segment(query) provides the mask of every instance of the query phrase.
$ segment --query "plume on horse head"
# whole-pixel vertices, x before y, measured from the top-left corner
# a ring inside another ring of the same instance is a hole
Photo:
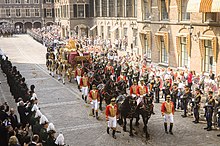
[[[121,107],[125,100],[126,100],[126,96],[124,95],[120,95],[116,98],[116,102],[118,106],[118,107],[120,111],[122,107]]]

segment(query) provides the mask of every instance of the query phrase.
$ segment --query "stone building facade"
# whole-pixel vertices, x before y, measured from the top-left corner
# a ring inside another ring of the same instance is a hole
[[[208,0],[135,0],[104,0],[96,2],[95,7],[95,12],[94,27],[90,28],[90,31],[97,31],[99,36],[104,39],[109,39],[113,43],[121,42],[122,48],[127,45],[127,51],[128,51],[147,57],[148,62],[151,62],[164,67],[168,67],[168,66],[182,69],[182,68],[187,67],[198,72],[204,71],[208,73],[211,70],[216,73],[220,73],[220,68],[218,67],[220,64],[219,51],[219,34],[220,30],[219,26],[220,14],[220,1],[215,0],[215,4]]]
[[[60,25],[62,29],[61,34],[62,37],[67,37],[76,35],[81,36],[86,36],[88,37],[90,33],[89,30],[90,27],[93,26],[94,20],[94,4],[95,0],[55,0],[54,9],[55,7],[55,22]]]
[[[11,26],[13,30],[13,27],[16,31],[23,32],[27,30],[27,29],[34,28],[39,28],[45,25],[48,25],[53,24],[54,20],[53,9],[53,0],[0,0],[0,25],[4,23]]]

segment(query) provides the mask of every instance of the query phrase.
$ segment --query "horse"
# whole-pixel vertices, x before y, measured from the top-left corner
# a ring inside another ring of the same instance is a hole
[[[120,80],[120,81],[116,83],[116,85],[117,91],[119,95],[126,94],[126,90],[127,86],[126,81],[122,80]]]
[[[118,103],[119,111],[120,112],[121,120],[123,120],[123,130],[126,131],[126,127],[127,121],[126,123],[126,118],[130,118],[130,136],[133,136],[132,128],[132,124],[133,118],[136,118],[136,125],[138,125],[138,122],[140,118],[139,115],[142,117],[144,126],[143,131],[145,132],[146,138],[147,139],[149,138],[149,134],[147,129],[147,125],[152,113],[153,106],[151,97],[145,96],[142,99],[142,100],[138,106],[137,107],[136,100],[136,99],[130,96],[126,97],[123,95],[121,95],[117,97],[116,103]]]
[[[123,131],[127,132],[126,127],[127,122],[126,119],[129,118],[130,120],[130,130],[129,135],[132,136],[134,135],[132,129],[133,131],[133,124],[132,126],[133,118],[138,116],[136,112],[136,106],[137,108],[136,99],[131,96],[119,95],[116,100],[116,104],[117,103],[120,116],[119,119],[119,124],[123,125]]]
[[[147,125],[152,113],[153,113],[153,103],[152,96],[149,96],[145,95],[142,99],[142,100],[139,105],[138,104],[137,111],[138,115],[141,115],[142,119],[143,119],[144,127],[143,129],[146,135],[147,140],[149,138],[149,134],[147,129]],[[136,125],[138,124],[139,116],[138,117],[136,124]]]
[[[108,79],[108,81],[107,81],[103,90],[103,94],[105,101],[107,105],[110,104],[111,98],[119,96],[118,95],[118,93],[116,91],[116,87],[114,81],[112,79]]]

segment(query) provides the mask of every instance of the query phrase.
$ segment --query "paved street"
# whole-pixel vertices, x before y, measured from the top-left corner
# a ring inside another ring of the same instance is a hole
[[[160,113],[160,104],[155,105],[155,114],[151,118],[148,125],[148,129],[150,134],[150,140],[146,142],[142,130],[142,124],[139,128],[134,126],[136,134],[133,138],[129,137],[129,133],[116,133],[117,140],[114,139],[106,133],[106,124],[104,114],[101,114],[100,120],[98,121],[90,115],[90,107],[81,100],[81,95],[77,88],[75,83],[67,83],[64,85],[55,78],[50,77],[45,65],[45,58],[46,48],[36,42],[30,37],[26,35],[22,35],[11,38],[0,38],[0,47],[7,55],[12,62],[26,79],[28,86],[32,84],[36,85],[36,92],[39,99],[39,106],[50,122],[54,123],[58,133],[61,132],[64,134],[66,144],[72,146],[110,146],[114,145],[123,146],[133,146],[150,145],[157,146],[191,145],[208,146],[206,145],[218,146],[220,142],[220,138],[216,136],[220,131],[212,131],[208,132],[202,129],[207,126],[204,121],[196,125],[192,123],[193,119],[192,117],[186,118],[181,118],[181,112],[176,112],[174,116],[174,135],[165,134],[163,127],[163,120]],[[0,72],[0,80],[2,83],[0,87],[1,102],[8,101],[9,105],[15,107],[15,104],[12,99],[6,82],[6,78]],[[122,131],[120,126],[118,130]]]

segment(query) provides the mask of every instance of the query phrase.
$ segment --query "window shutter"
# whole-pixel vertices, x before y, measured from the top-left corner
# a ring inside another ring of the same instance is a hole
[[[161,11],[161,0],[157,0],[158,10],[160,14]]]
[[[156,46],[159,52],[161,49],[161,44],[160,35],[155,35],[155,40]]]
[[[147,31],[146,37],[147,37],[149,49],[152,49],[151,44],[151,32],[149,31]]]
[[[218,55],[217,48],[217,37],[213,37],[212,42],[213,54],[215,62],[217,62],[217,53]]]
[[[167,12],[169,12],[169,6],[170,0],[165,0],[166,8]]]
[[[77,17],[77,5],[75,3],[73,6],[73,17]]]
[[[189,58],[191,55],[191,37],[189,33],[186,37],[186,47],[188,54]]]
[[[168,54],[169,52],[169,36],[168,32],[164,32],[164,39],[165,47]]]
[[[181,53],[181,49],[180,45],[181,41],[181,37],[180,36],[176,36],[176,46],[177,52],[180,57]]]
[[[206,42],[202,39],[199,40],[199,44],[200,50],[201,58],[204,59],[205,53],[205,49],[204,42]]]

